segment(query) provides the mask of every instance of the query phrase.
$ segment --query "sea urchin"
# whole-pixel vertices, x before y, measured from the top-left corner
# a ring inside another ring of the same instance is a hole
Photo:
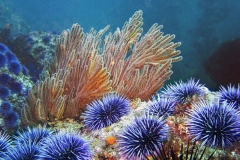
[[[206,145],[215,147],[224,148],[230,146],[235,142],[238,142],[240,139],[240,114],[238,110],[234,109],[234,105],[220,105],[219,103],[215,104],[207,104],[206,102],[202,101],[193,105],[194,108],[188,113],[189,116],[187,120],[187,126],[188,132],[193,139],[194,140],[198,140],[202,142],[202,145]]]
[[[173,114],[176,103],[171,99],[165,97],[161,97],[158,95],[157,95],[158,97],[151,102],[148,108],[148,112],[155,115],[159,117],[163,117],[165,118],[172,115]]]
[[[103,96],[102,100],[98,100],[94,101],[89,105],[88,104],[86,110],[83,114],[84,118],[85,116],[84,122],[86,127],[91,130],[95,130],[103,128],[109,126],[114,123],[119,121],[121,117],[125,115],[129,112],[130,108],[130,101],[126,98],[125,97],[115,93],[111,93],[104,96]]]
[[[168,87],[164,89],[166,90],[162,92],[163,94],[163,96],[173,98],[178,103],[182,104],[187,103],[191,103],[194,99],[195,98],[201,97],[204,93],[203,88],[201,88],[205,85],[199,84],[199,79],[196,83],[192,77],[188,82],[184,83],[183,81],[179,81],[179,83],[175,82],[175,85],[170,84],[170,85],[166,86]]]
[[[231,103],[233,104],[235,109],[239,109],[240,105],[240,85],[238,85],[238,88],[236,88],[230,84],[231,85],[227,87],[229,88],[226,88],[222,86],[220,88],[220,102],[226,102],[227,104],[231,104]]]
[[[162,117],[158,119],[153,116],[148,114],[138,119],[137,119],[125,128],[122,134],[119,135],[119,142],[121,155],[127,159],[147,159],[146,157],[153,154],[156,151],[158,151],[161,144],[165,139],[167,135],[168,131],[168,127]]]
[[[81,139],[77,133],[64,132],[62,131],[55,135],[51,136],[44,141],[43,145],[40,149],[39,158],[42,159],[49,159],[68,160],[78,160],[76,159],[83,160],[90,160],[91,156],[90,147],[88,143],[83,140],[82,137]]]
[[[11,142],[10,138],[6,133],[2,132],[0,132],[0,159],[4,159],[6,157],[6,153],[8,152],[11,147]]]

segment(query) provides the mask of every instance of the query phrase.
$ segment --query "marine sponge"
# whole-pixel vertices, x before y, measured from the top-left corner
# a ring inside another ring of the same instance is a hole
[[[76,160],[79,159],[90,160],[91,156],[90,147],[88,143],[86,141],[79,137],[80,136],[76,133],[64,132],[59,132],[58,134],[51,136],[48,138],[43,142],[43,146],[40,149],[39,158],[42,159],[56,159],[63,160],[72,159]]]
[[[0,98],[4,99],[9,97],[10,93],[10,90],[8,88],[4,86],[0,86]]]
[[[0,85],[3,84],[1,85],[6,85],[11,79],[10,75],[5,73],[1,73],[3,74],[0,74]]]
[[[3,101],[0,106],[0,114],[3,116],[8,113],[12,111],[12,104],[11,103],[7,101]]]
[[[94,101],[89,105],[87,105],[86,110],[83,114],[85,118],[83,122],[84,122],[86,127],[91,130],[95,130],[103,128],[109,126],[114,123],[119,121],[121,117],[125,115],[129,112],[130,108],[130,101],[125,97],[115,93],[111,93],[104,96],[103,96],[102,100],[98,100]]]
[[[9,71],[17,75],[22,71],[22,67],[21,64],[17,61],[12,61],[8,63],[8,67]]]
[[[7,62],[7,60],[6,56],[2,53],[0,53],[0,68],[5,66]]]
[[[147,159],[147,156],[152,155],[154,151],[158,151],[161,143],[166,139],[168,131],[168,126],[166,125],[166,121],[162,118],[156,118],[155,119],[153,115],[144,115],[144,116],[138,119],[137,119],[125,128],[122,134],[119,135],[119,141],[120,149],[122,156],[123,157],[127,159]]]
[[[16,112],[12,111],[13,112],[10,112],[4,115],[3,122],[4,122],[4,126],[7,128],[13,128],[17,126],[18,124],[19,116]]]
[[[10,138],[6,133],[2,132],[2,134],[0,131],[0,159],[2,159],[6,158],[6,153],[10,150],[11,146],[11,142]]]
[[[238,142],[240,139],[240,114],[238,110],[234,109],[234,105],[222,105],[218,103],[216,104],[209,104],[203,101],[200,101],[200,102],[193,105],[194,108],[188,113],[187,124],[187,129],[189,134],[193,139],[194,140],[201,141],[203,146],[204,145],[205,145],[213,147],[225,148],[229,146],[232,146],[234,142]]]
[[[163,117],[165,118],[172,115],[174,111],[174,109],[176,104],[174,100],[164,97],[160,97],[160,95],[156,95],[158,96],[156,100],[155,98],[150,104],[148,108],[148,112],[155,115],[159,117]]]
[[[169,97],[173,98],[177,102],[181,104],[187,103],[191,103],[195,97],[196,99],[204,94],[203,86],[205,85],[199,84],[199,79],[196,83],[192,77],[188,82],[184,83],[183,81],[179,81],[179,83],[175,82],[175,85],[171,84],[166,87],[168,88],[165,88],[165,91],[162,91],[164,97]]]
[[[223,87],[225,86],[220,86],[220,92],[219,90],[220,96],[220,101],[221,103],[226,102],[227,104],[231,104],[231,103],[233,104],[235,109],[239,109],[240,105],[240,87],[239,83],[237,89],[235,86],[231,86],[231,83],[229,87],[228,85],[228,88]]]

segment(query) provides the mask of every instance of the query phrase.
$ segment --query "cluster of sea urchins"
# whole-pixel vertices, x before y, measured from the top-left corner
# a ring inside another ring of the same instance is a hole
[[[187,136],[189,141],[197,142],[202,146],[211,147],[221,149],[232,146],[239,141],[240,137],[239,130],[240,132],[240,116],[238,108],[240,93],[240,88],[230,87],[226,89],[222,86],[219,93],[219,97],[213,97],[216,99],[220,99],[220,101],[214,103],[209,100],[205,100],[206,88],[201,84],[193,79],[191,79],[185,83],[181,81],[173,85],[169,85],[166,89],[149,103],[147,109],[143,111],[142,117],[137,116],[129,123],[124,126],[118,137],[118,146],[121,157],[128,159],[148,159],[150,155],[154,159],[160,158],[155,153],[163,153],[162,149],[168,138],[167,138],[169,134],[174,134],[174,130],[167,123],[170,116],[176,116],[175,107],[181,105],[187,105],[192,106],[184,110],[185,117],[183,118],[184,124],[188,132]],[[120,121],[122,116],[127,115],[131,109],[130,106],[130,101],[125,97],[112,92],[111,94],[105,95],[102,100],[97,100],[88,105],[84,117],[85,127],[91,130],[97,130],[111,125]],[[203,156],[204,152],[200,155]]]
[[[21,160],[30,159],[32,160],[37,159],[50,159],[69,160],[73,159],[75,160],[79,159],[90,160],[92,155],[90,151],[90,146],[88,142],[82,138],[79,134],[75,132],[65,131],[66,132],[60,131],[55,133],[51,131],[44,126],[44,127],[31,128],[27,128],[27,130],[22,132],[18,132],[16,136],[11,137],[2,132],[0,135],[0,159],[14,160],[18,160],[23,159]]]

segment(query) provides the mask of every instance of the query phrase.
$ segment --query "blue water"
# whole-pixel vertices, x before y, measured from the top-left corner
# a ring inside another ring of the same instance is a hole
[[[173,74],[168,82],[177,81],[181,79],[185,80],[191,77],[198,79],[212,89],[218,89],[218,87],[204,70],[203,63],[217,48],[223,42],[228,41],[240,37],[240,21],[239,17],[240,13],[240,2],[236,1],[224,0],[220,1],[216,0],[194,0],[192,1],[186,0],[177,1],[161,0],[95,0],[15,0],[1,0],[6,3],[11,11],[25,22],[29,26],[28,31],[40,30],[47,31],[53,31],[59,33],[63,30],[70,28],[73,23],[78,23],[84,28],[85,32],[89,31],[92,26],[97,30],[101,29],[110,23],[111,27],[109,31],[113,32],[118,27],[122,27],[125,21],[127,21],[133,14],[137,10],[143,10],[144,25],[143,26],[145,32],[155,23],[164,25],[163,32],[176,35],[175,42],[183,42],[180,48],[183,60],[173,65]],[[22,32],[20,28],[17,32]],[[0,28],[5,25],[1,24]]]

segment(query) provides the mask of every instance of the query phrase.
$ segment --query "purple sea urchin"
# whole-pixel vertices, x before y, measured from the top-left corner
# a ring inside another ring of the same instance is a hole
[[[222,86],[220,86],[220,102],[223,103],[221,102],[226,102],[228,104],[233,104],[235,109],[239,109],[240,105],[240,87],[239,83],[237,88],[236,88],[230,84],[231,85],[227,87],[229,88],[226,88]]]
[[[1,85],[6,85],[10,80],[11,78],[9,74],[3,73],[1,74],[0,75],[0,85],[3,84]]]
[[[8,128],[13,128],[17,126],[18,124],[19,116],[16,112],[12,111],[13,112],[8,112],[8,113],[4,115],[3,122],[4,122],[4,126]]]
[[[17,93],[17,94],[21,93],[21,92],[23,88],[22,83],[17,82],[19,81],[14,80],[9,83],[9,88],[11,91],[11,93]]]
[[[18,62],[18,59],[14,53],[13,53],[9,50],[8,49],[5,53],[6,56],[9,64],[9,62],[15,62],[13,61]]]
[[[161,97],[158,95],[157,99],[154,99],[149,106],[148,111],[151,114],[153,114],[159,117],[163,117],[166,118],[167,116],[171,116],[173,114],[176,103],[171,99],[165,97]]]
[[[39,126],[35,128],[33,128],[27,127],[27,130],[23,132],[17,132],[17,136],[15,137],[15,141],[19,144],[23,143],[25,141],[36,142],[37,145],[44,139],[52,135],[52,131],[51,131],[44,126],[42,127],[43,126]]]
[[[8,47],[7,47],[2,43],[0,43],[0,52],[4,53],[8,51],[9,51]]]
[[[90,148],[89,144],[79,137],[79,135],[75,133],[63,132],[61,132],[48,138],[43,142],[43,145],[40,150],[39,157],[41,159],[49,159],[68,160],[78,160],[76,159],[83,160],[90,160],[91,156]]]
[[[121,155],[127,159],[147,159],[147,156],[152,155],[156,151],[158,151],[160,144],[164,141],[167,136],[168,131],[168,127],[165,122],[167,122],[161,118],[157,119],[152,115],[144,115],[144,116],[138,119],[137,119],[125,128],[122,134],[119,135],[119,142]]]
[[[177,102],[181,104],[187,103],[191,103],[193,99],[197,97],[197,98],[203,95],[204,93],[203,89],[201,88],[205,85],[199,84],[199,79],[196,83],[192,77],[188,82],[184,83],[183,81],[179,81],[179,83],[175,82],[175,85],[170,84],[170,85],[166,86],[168,87],[164,89],[166,90],[162,92],[163,94],[163,96],[173,98]]]
[[[22,132],[17,132],[17,136],[14,136],[14,146],[8,153],[8,154],[7,158],[12,159],[38,159],[39,151],[42,146],[42,141],[46,139],[45,138],[50,136],[51,134],[51,132],[47,129],[44,127],[40,127],[40,126],[36,128],[32,128],[32,130],[29,126],[26,131]]]
[[[7,101],[3,101],[0,106],[0,115],[4,116],[8,113],[12,111],[12,107],[11,103]]]
[[[8,63],[8,67],[9,71],[17,75],[22,71],[22,67],[20,63],[16,61],[12,61]]]
[[[29,70],[24,66],[22,66],[22,72],[26,77],[29,73]]]
[[[6,62],[7,64],[7,59],[5,55],[2,53],[0,53],[0,68],[5,66]]]
[[[8,88],[4,86],[0,86],[0,98],[4,99],[9,97],[10,93],[10,90]]]
[[[0,159],[4,159],[6,157],[6,153],[8,152],[11,147],[11,141],[9,136],[2,132],[2,134],[0,131]]]
[[[240,114],[238,110],[234,109],[234,105],[228,105],[212,104],[208,104],[202,101],[198,103],[193,105],[193,109],[188,113],[189,116],[187,120],[187,129],[189,134],[193,139],[194,140],[198,140],[202,142],[202,145],[206,145],[215,147],[224,148],[231,146],[234,142],[238,142],[240,139]]]
[[[36,160],[38,157],[39,151],[39,147],[40,146],[36,145],[36,142],[24,141],[23,143],[19,144],[15,144],[14,147],[13,147],[6,153],[6,157],[4,157],[5,159],[10,160]]]
[[[114,123],[120,120],[120,118],[128,113],[130,109],[130,102],[126,97],[122,96],[118,95],[120,94],[111,93],[104,96],[103,96],[102,100],[98,100],[94,101],[89,105],[88,104],[86,110],[83,114],[84,118],[85,116],[84,122],[86,127],[91,130],[95,130],[103,128],[109,126]]]

